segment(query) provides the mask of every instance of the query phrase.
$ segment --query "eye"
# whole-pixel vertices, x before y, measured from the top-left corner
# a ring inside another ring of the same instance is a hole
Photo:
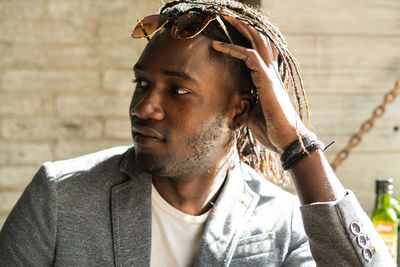
[[[150,85],[151,84],[147,81],[143,79],[138,78],[133,80],[132,79],[132,83],[135,83],[137,86],[137,88],[148,88]]]
[[[190,91],[188,89],[177,86],[172,86],[171,89],[172,93],[176,95],[185,95],[190,93]]]

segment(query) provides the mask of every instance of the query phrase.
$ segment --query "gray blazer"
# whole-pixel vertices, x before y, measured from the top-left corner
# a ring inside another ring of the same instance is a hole
[[[31,182],[10,214],[0,233],[0,266],[149,266],[151,247],[151,175],[138,171],[135,164],[133,148],[118,147],[74,159],[44,164]],[[315,266],[314,258],[319,266],[394,266],[386,249],[370,221],[351,192],[340,202],[308,205],[301,207],[301,214],[295,197],[261,178],[253,169],[242,163],[236,162],[235,168],[230,171],[224,187],[206,224],[200,248],[195,259],[194,266]],[[371,250],[377,252],[368,254]]]

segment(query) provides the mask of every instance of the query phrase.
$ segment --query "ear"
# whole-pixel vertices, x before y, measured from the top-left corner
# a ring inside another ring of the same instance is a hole
[[[236,103],[234,109],[234,113],[229,126],[232,131],[236,130],[246,123],[250,112],[251,104],[253,100],[252,96],[248,94],[237,94],[237,96],[233,99]]]

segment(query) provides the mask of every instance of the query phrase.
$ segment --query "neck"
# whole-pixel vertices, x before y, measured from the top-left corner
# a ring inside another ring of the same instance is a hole
[[[163,177],[159,176],[153,177],[153,185],[161,196],[170,204],[179,210],[185,213],[196,216],[207,212],[213,205],[219,194],[222,189],[227,174],[228,166],[225,161],[199,175],[195,175],[192,177],[181,178],[169,177]]]

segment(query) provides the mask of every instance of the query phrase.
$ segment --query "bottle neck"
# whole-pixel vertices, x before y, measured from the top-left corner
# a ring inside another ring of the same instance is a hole
[[[388,192],[378,192],[376,199],[375,208],[378,209],[389,209],[391,206],[391,197],[392,197],[390,193]]]

